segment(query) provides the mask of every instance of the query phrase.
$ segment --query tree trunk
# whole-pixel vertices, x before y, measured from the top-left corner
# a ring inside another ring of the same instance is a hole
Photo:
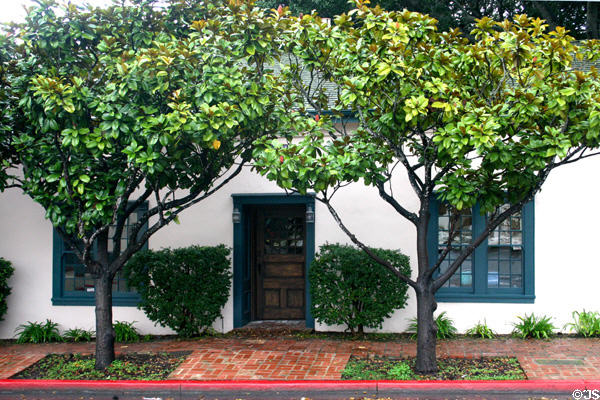
[[[115,358],[114,345],[114,332],[112,324],[112,282],[114,275],[109,272],[109,264],[108,241],[109,243],[108,230],[98,236],[97,243],[97,256],[100,269],[95,278],[95,298],[96,330],[96,357],[95,368],[99,370],[103,370],[110,365]]]
[[[418,280],[417,278],[417,284],[414,288],[416,293],[417,301],[417,356],[415,370],[419,373],[427,374],[437,372],[436,350],[437,326],[433,318],[433,314],[437,307],[432,286],[432,279],[428,276],[429,264],[429,257],[427,244],[428,226],[430,216],[429,211],[428,195],[421,201],[421,207],[419,213],[419,223],[417,227]]]
[[[417,336],[417,355],[415,368],[417,372],[427,374],[437,372],[436,352],[437,326],[433,317],[434,312],[437,307],[433,292],[430,287],[420,288],[416,288],[417,302],[417,321],[418,325]]]
[[[114,332],[112,324],[112,280],[108,273],[103,273],[95,279],[95,305],[96,327],[96,357],[95,368],[99,370],[103,370],[110,365],[115,358],[114,345]]]
[[[599,39],[598,30],[598,23],[599,5],[593,2],[587,1],[587,12],[586,27],[587,35],[588,39]]]

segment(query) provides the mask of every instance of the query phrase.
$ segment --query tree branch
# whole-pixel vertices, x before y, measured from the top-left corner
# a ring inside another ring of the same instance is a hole
[[[440,266],[441,264],[452,249],[452,242],[458,233],[457,224],[459,217],[460,219],[460,214],[455,213],[451,216],[450,221],[448,238],[446,244],[446,245],[441,254],[438,255],[438,259],[435,265],[428,270],[426,275],[429,279],[433,274]]]
[[[405,208],[393,197],[386,192],[383,182],[377,182],[377,186],[379,191],[379,195],[387,202],[400,214],[405,218],[411,222],[416,226],[418,223],[418,216],[414,213],[409,211]]]
[[[331,204],[329,199],[325,198],[316,198],[326,205],[334,219],[339,226],[350,239],[350,240],[360,248],[370,257],[376,262],[385,267],[401,280],[415,289],[417,284],[408,277],[400,272],[392,265],[387,261],[379,257],[370,250],[370,248],[363,243],[352,233],[349,230],[345,225]]]
[[[115,273],[130,259],[132,255],[139,251],[149,238],[161,228],[172,221],[182,212],[193,205],[203,200],[217,191],[229,182],[242,171],[242,167],[246,164],[243,160],[234,171],[224,180],[212,189],[207,191],[201,196],[199,191],[179,199],[163,203],[162,210],[173,210],[170,215],[166,216],[155,223],[147,230],[140,235],[140,231],[144,224],[149,221],[150,217],[158,213],[158,207],[155,207],[142,215],[138,221],[132,228],[130,240],[126,249],[110,264],[109,273]]]
[[[390,142],[387,138],[377,133],[370,128],[367,123],[362,109],[361,107],[358,107],[360,121],[362,126],[368,133],[374,137],[380,138],[387,143],[393,149],[395,154],[406,169],[408,173],[409,181],[413,189],[418,196],[421,197],[423,188],[423,184],[421,180],[415,172],[415,170],[408,160],[401,147],[401,146]],[[418,164],[416,165],[420,167],[422,165]]]

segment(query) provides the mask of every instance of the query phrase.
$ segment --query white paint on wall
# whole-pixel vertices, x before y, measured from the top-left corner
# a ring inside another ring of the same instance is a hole
[[[553,172],[535,201],[535,288],[536,300],[534,304],[466,303],[440,303],[438,309],[447,312],[461,332],[483,319],[498,333],[509,333],[517,316],[532,312],[552,316],[556,325],[561,328],[570,321],[573,310],[600,310],[600,298],[597,294],[600,283],[600,263],[596,254],[600,244],[600,216],[598,204],[600,189],[596,171],[600,171],[600,157],[559,168]],[[29,321],[44,321],[47,317],[59,323],[61,330],[76,327],[92,329],[94,325],[93,306],[52,306],[52,230],[42,208],[14,188],[0,194],[0,255],[13,263],[16,272],[10,281],[13,291],[8,300],[8,313],[0,324],[0,338],[13,338],[16,326]],[[233,225],[231,219],[233,193],[282,193],[278,186],[246,169],[224,188],[207,199],[182,213],[179,225],[174,224],[162,229],[150,239],[149,247],[154,249],[192,245],[233,245]],[[350,229],[368,245],[401,250],[410,256],[413,271],[416,267],[415,233],[411,224],[401,218],[388,204],[381,200],[375,190],[357,183],[340,190],[333,204]],[[316,246],[326,243],[349,242],[322,204],[316,203]],[[114,320],[135,321],[142,333],[165,334],[172,332],[168,329],[156,326],[134,307],[114,307]],[[409,288],[410,297],[407,307],[394,313],[383,325],[383,331],[403,331],[416,313],[414,294]],[[400,176],[394,184],[394,194],[408,202],[408,208],[416,211],[417,201],[406,181]],[[215,322],[214,329],[226,331],[233,329],[233,303],[232,295],[223,310],[223,319]],[[318,330],[343,329],[316,324]]]

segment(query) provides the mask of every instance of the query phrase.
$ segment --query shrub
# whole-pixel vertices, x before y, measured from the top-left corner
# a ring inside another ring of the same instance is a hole
[[[353,334],[356,330],[360,333],[364,333],[364,327],[380,328],[385,318],[389,317],[394,310],[404,307],[407,299],[407,285],[386,268],[377,263],[361,250],[352,246],[335,244],[322,245],[312,264],[309,275],[312,299],[312,314],[317,321],[329,324],[344,324]],[[388,261],[403,274],[410,276],[409,258],[398,251],[379,249],[371,249],[377,256]]]
[[[53,322],[48,318],[45,323],[33,322],[28,321],[28,323],[20,325],[16,330],[16,333],[18,337],[17,343],[21,344],[26,343],[36,343],[59,342],[63,340],[59,333],[58,328],[58,324]]]
[[[600,336],[600,314],[597,312],[587,312],[584,310],[581,312],[574,311],[572,314],[574,322],[566,324],[565,327],[569,327],[571,331],[575,331],[579,335],[586,337]]]
[[[435,318],[435,322],[437,327],[437,335],[436,333],[438,339],[446,339],[455,337],[457,333],[457,329],[454,325],[453,320],[446,316],[446,312],[444,311]],[[407,332],[412,333],[411,337],[416,340],[418,329],[418,325],[417,318],[412,318]]]
[[[86,330],[78,328],[72,328],[74,329],[69,329],[64,332],[62,336],[64,341],[73,342],[81,342],[85,341],[88,342],[92,341],[95,333],[90,330]]]
[[[495,337],[495,333],[489,328],[484,319],[484,323],[479,322],[473,327],[467,330],[466,334],[470,336],[477,337],[484,339],[486,338],[488,339],[492,339]]]
[[[0,321],[2,321],[4,316],[7,311],[7,297],[11,294],[11,289],[8,285],[8,280],[13,275],[14,269],[9,261],[2,258],[0,258]]]
[[[533,312],[530,316],[526,315],[524,317],[518,316],[519,322],[513,324],[514,326],[513,335],[523,339],[528,338],[550,338],[553,334],[553,330],[557,328],[552,323],[550,317],[544,316],[537,318]]]
[[[410,380],[413,376],[413,372],[410,366],[407,362],[399,362],[389,370],[388,374],[391,379],[400,380]]]
[[[115,342],[136,342],[140,340],[140,336],[136,328],[133,326],[136,321],[130,322],[121,321],[117,321],[113,324],[113,328],[115,333]]]
[[[142,300],[139,306],[145,312],[149,319],[164,326],[168,326],[179,334],[187,337],[203,333],[221,314],[221,310],[228,299],[232,276],[230,271],[229,248],[220,245],[213,247],[205,247],[193,246],[185,248],[141,252],[132,258],[125,267],[125,274],[129,285],[137,288]]]

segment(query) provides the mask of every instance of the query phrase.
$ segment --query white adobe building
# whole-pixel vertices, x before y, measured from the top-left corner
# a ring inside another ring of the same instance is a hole
[[[483,319],[497,333],[509,333],[517,316],[532,312],[552,316],[557,327],[564,327],[575,310],[600,310],[600,260],[596,253],[600,247],[600,212],[596,210],[600,196],[600,187],[597,183],[600,159],[593,157],[555,170],[521,218],[510,223],[510,231],[504,232],[476,254],[471,267],[464,265],[449,287],[440,290],[438,311],[446,311],[461,333]],[[249,321],[263,319],[300,319],[319,330],[341,329],[315,323],[310,314],[310,299],[306,278],[310,261],[320,245],[329,242],[349,243],[348,239],[338,227],[326,208],[309,196],[286,196],[275,184],[252,172],[248,168],[221,190],[180,215],[181,225],[166,226],[150,239],[149,248],[226,244],[233,248],[232,267],[234,278],[229,300],[222,311],[223,318],[216,321],[213,327],[219,331],[228,331]],[[16,271],[8,284],[13,288],[8,300],[8,312],[0,326],[0,338],[11,338],[19,324],[49,318],[58,323],[61,329],[94,327],[93,291],[82,270],[70,263],[70,255],[64,251],[41,207],[15,188],[0,194],[0,256],[12,262]],[[416,235],[412,226],[379,198],[375,189],[356,183],[341,190],[333,202],[341,216],[358,237],[370,246],[397,249],[410,256],[412,268],[416,269]],[[133,321],[142,333],[159,334],[172,333],[169,329],[154,325],[136,306],[136,293],[114,293],[114,320]],[[415,293],[409,288],[410,299],[406,308],[395,312],[383,325],[384,332],[402,332],[416,314]],[[435,219],[431,245],[435,249],[436,231],[444,225],[443,216]],[[417,206],[412,190],[405,190],[407,203]],[[402,193],[402,185],[408,189],[408,183],[399,181],[394,193]],[[123,289],[121,281],[114,285],[117,292]]]

